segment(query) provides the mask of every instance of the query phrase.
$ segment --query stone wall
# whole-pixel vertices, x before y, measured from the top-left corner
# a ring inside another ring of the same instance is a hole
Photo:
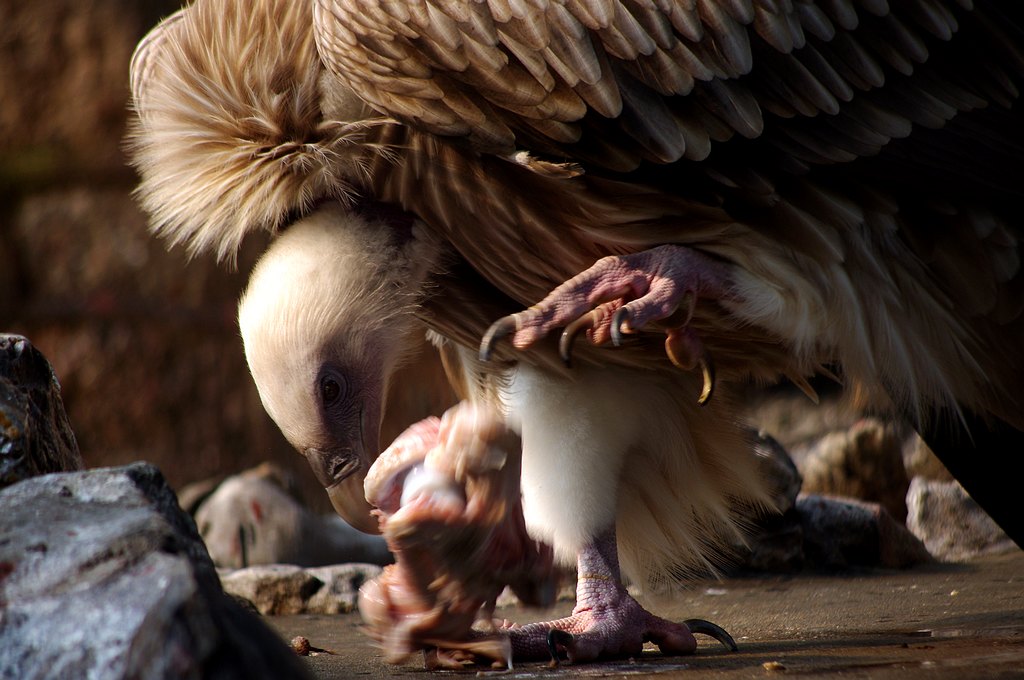
[[[159,465],[175,489],[192,480],[239,471],[263,460],[273,460],[295,471],[306,496],[320,509],[330,507],[301,457],[293,452],[264,413],[244,362],[235,321],[235,301],[264,243],[248,243],[235,273],[204,259],[189,262],[182,251],[169,252],[145,231],[145,219],[129,196],[136,179],[125,163],[122,149],[128,92],[128,64],[136,42],[152,25],[178,7],[172,0],[50,0],[43,2],[0,0],[0,331],[24,334],[49,358],[62,385],[64,400],[88,468],[147,460]]]

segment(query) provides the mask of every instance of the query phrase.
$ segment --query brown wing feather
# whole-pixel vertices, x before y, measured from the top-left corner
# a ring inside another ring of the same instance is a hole
[[[751,373],[766,365],[795,376],[820,360],[840,359],[852,381],[862,377],[918,411],[950,397],[996,409],[1013,420],[1022,364],[1011,349],[1024,338],[1012,292],[1020,288],[1020,227],[1006,200],[993,210],[982,196],[958,189],[968,172],[932,171],[978,149],[973,132],[949,124],[965,112],[1012,102],[1023,75],[1018,28],[1001,16],[996,3],[983,3],[972,13],[958,3],[933,0],[888,5],[882,2],[687,2],[656,4],[581,1],[491,4],[491,48],[508,59],[486,88],[469,68],[447,72],[424,44],[431,31],[412,28],[418,38],[397,37],[408,57],[426,62],[445,93],[440,99],[416,100],[412,127],[468,142],[471,150],[412,133],[403,143],[406,167],[372,173],[375,193],[398,200],[433,224],[511,305],[529,304],[599,255],[669,242],[690,244],[726,258],[765,287],[746,308],[729,310],[746,324],[737,329],[720,307],[700,311],[698,318],[731,374]],[[569,180],[546,179],[477,151],[509,152],[519,146],[581,161],[589,174]],[[434,310],[432,322],[469,345],[484,321],[450,308]],[[972,186],[991,187],[1014,154],[990,146],[970,167],[981,173]],[[486,128],[474,129],[447,104],[448,89],[495,114]],[[345,74],[342,59],[322,50],[333,74],[359,90],[359,79],[387,82],[387,73]],[[467,43],[454,3],[436,3],[448,17],[446,50]],[[627,183],[600,179],[601,168],[628,171],[645,161],[671,165],[660,171],[641,165]],[[510,91],[533,92],[544,90],[541,104],[511,104]],[[770,349],[773,333],[800,350],[787,357]],[[932,144],[900,143],[929,129],[943,132]],[[579,96],[572,107],[550,104],[558,90]],[[344,2],[322,0],[339,22]],[[650,364],[642,352],[626,353],[621,360]],[[946,205],[923,196],[931,191],[951,198]],[[892,182],[901,169],[925,174]],[[764,297],[766,288],[781,291],[775,303]],[[552,36],[572,35],[572,50]],[[1020,125],[996,118],[999,131]],[[504,266],[509,253],[516,253],[518,267]]]
[[[141,120],[134,153],[145,178],[141,191],[163,234],[227,254],[254,228],[275,228],[295,212],[353,187],[378,200],[397,201],[420,216],[454,253],[423,313],[430,323],[464,346],[473,347],[489,320],[537,299],[602,255],[675,242],[701,249],[734,264],[736,299],[701,302],[694,321],[726,376],[804,375],[821,362],[841,363],[849,380],[864,380],[918,411],[957,400],[1020,421],[1023,343],[1019,158],[1024,145],[1020,114],[998,109],[1016,100],[1024,69],[1021,9],[1013,2],[949,2],[673,0],[654,3],[605,0],[475,2],[318,0],[312,11],[300,3],[264,3],[280,10],[246,18],[215,3],[198,3],[185,10],[196,26],[179,36],[189,50],[164,49],[158,33],[137,59],[135,85]],[[583,357],[647,367],[664,366],[656,334],[625,351],[580,348]],[[585,174],[558,176],[485,152],[521,149],[580,164]],[[344,115],[349,85],[382,115]],[[212,142],[198,147],[179,131],[193,126]],[[185,73],[181,80],[147,75],[153,68]],[[238,57],[248,49],[262,50],[260,63]],[[553,364],[554,352],[537,351],[532,359]],[[195,92],[218,93],[208,103]]]
[[[379,110],[434,134],[465,138],[478,150],[508,154],[518,147],[586,161],[591,168],[630,169],[645,160],[668,164],[682,158],[701,160],[712,150],[709,141],[761,136],[767,129],[785,151],[812,163],[844,162],[872,151],[868,148],[844,149],[828,141],[828,135],[803,133],[801,127],[808,118],[841,115],[837,128],[872,129],[872,106],[924,125],[940,125],[963,107],[965,97],[937,97],[938,84],[920,84],[914,68],[939,52],[973,19],[957,2],[918,0],[891,6],[884,2],[798,2],[701,0],[692,2],[641,3],[606,0],[507,2],[422,1],[414,3],[317,0],[316,22],[322,55],[333,73]],[[990,23],[983,40],[1005,43],[1002,49],[974,55],[965,45],[974,38],[957,39],[956,55],[967,57],[959,66],[944,61],[941,80],[950,89],[975,91],[978,78],[986,82],[987,98],[1005,97],[1019,79],[1019,69],[1009,76],[994,67],[1008,59],[1019,64],[1019,50],[1005,32]],[[914,75],[910,91],[895,77]]]

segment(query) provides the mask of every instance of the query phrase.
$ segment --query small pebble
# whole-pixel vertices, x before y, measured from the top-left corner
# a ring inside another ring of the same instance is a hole
[[[297,636],[291,640],[291,647],[298,655],[305,656],[309,656],[311,649],[310,641],[304,636]]]
[[[763,668],[768,672],[772,673],[777,672],[782,672],[786,670],[786,667],[781,662],[775,661],[769,661],[762,664]]]

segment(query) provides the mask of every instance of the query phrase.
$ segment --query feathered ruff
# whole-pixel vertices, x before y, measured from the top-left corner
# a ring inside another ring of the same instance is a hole
[[[233,260],[244,237],[255,230],[275,231],[325,197],[345,200],[353,194],[352,178],[361,177],[361,159],[367,152],[363,134],[370,123],[357,116],[351,121],[327,120],[322,113],[320,80],[323,70],[313,38],[309,2],[198,2],[178,12],[159,24],[138,46],[130,69],[135,114],[128,135],[128,152],[142,179],[134,194],[151,218],[151,230],[174,245],[184,244],[191,254],[214,251],[220,260]]]

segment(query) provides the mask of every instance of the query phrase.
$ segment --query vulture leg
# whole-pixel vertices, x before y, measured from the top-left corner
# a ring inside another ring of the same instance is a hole
[[[728,647],[735,650],[735,644],[730,636],[717,626],[703,621],[693,621],[693,630],[685,624],[668,621],[650,613],[628,594],[620,579],[615,534],[612,528],[582,550],[578,556],[577,599],[572,615],[555,621],[528,624],[511,630],[513,657],[517,660],[540,659],[551,656],[555,662],[563,651],[570,662],[586,662],[601,658],[634,656],[641,653],[645,642],[654,642],[665,655],[682,655],[694,653],[697,645],[693,633],[702,632],[713,636]]]
[[[639,253],[601,258],[591,267],[557,287],[543,300],[529,309],[500,319],[491,326],[481,343],[480,358],[488,361],[496,342],[509,335],[515,348],[525,349],[556,328],[566,327],[560,344],[563,361],[570,362],[572,344],[577,334],[584,330],[593,344],[601,344],[610,340],[618,347],[624,340],[624,334],[634,333],[648,324],[658,323],[666,332],[665,351],[676,366],[689,370],[700,366],[706,379],[702,403],[710,396],[712,373],[710,361],[699,336],[688,326],[699,297],[720,298],[727,295],[729,275],[727,265],[693,249],[674,245],[663,245]]]

